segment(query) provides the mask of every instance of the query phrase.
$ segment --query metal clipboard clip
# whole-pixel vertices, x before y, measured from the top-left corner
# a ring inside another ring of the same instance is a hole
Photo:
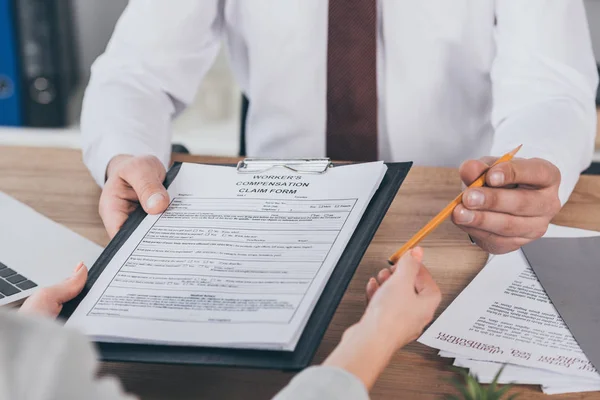
[[[237,163],[237,170],[239,174],[261,173],[277,167],[282,167],[300,174],[324,174],[329,168],[333,167],[333,164],[329,158],[293,159],[279,159],[257,158],[247,158]]]

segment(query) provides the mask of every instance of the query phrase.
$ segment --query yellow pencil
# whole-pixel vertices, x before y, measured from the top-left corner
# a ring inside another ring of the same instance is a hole
[[[462,202],[463,191],[449,204],[428,223],[397,251],[388,259],[390,265],[395,265],[404,253],[415,246],[437,227],[453,212],[454,208]],[[501,157],[489,168],[471,184],[468,188],[481,187],[485,184],[486,179],[486,175],[490,168],[500,163],[510,161],[520,149],[522,144],[510,152]]]

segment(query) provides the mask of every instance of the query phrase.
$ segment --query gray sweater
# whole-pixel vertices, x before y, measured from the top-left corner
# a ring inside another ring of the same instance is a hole
[[[98,364],[93,347],[84,336],[64,328],[53,321],[29,318],[10,312],[0,312],[0,400],[121,400],[133,400],[137,398],[124,393],[118,381],[113,378],[95,378]],[[358,400],[368,399],[368,394],[364,386],[356,377],[342,369],[318,366],[309,368],[298,375],[279,393],[275,396],[275,400],[318,399],[333,399]]]

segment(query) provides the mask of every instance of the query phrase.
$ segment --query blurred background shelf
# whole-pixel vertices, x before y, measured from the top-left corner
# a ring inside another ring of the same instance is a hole
[[[81,148],[79,121],[84,89],[88,82],[91,64],[104,50],[119,17],[127,4],[128,0],[99,1],[95,0],[47,0],[55,4],[72,4],[72,31],[76,39],[71,46],[75,48],[80,81],[70,97],[66,111],[67,126],[63,128],[0,127],[0,145],[18,145]],[[195,154],[218,155],[238,155],[239,148],[241,94],[233,78],[226,55],[224,48],[218,56],[214,64],[199,87],[193,104],[173,121],[173,143],[182,144]],[[38,18],[42,15],[50,15],[54,19],[51,6],[42,13],[39,8],[34,14],[31,7],[39,7],[39,3],[28,0],[17,3],[21,8],[12,9],[15,26],[29,21],[26,17]],[[14,0],[0,0],[0,4],[5,6]]]
[[[233,156],[237,155],[239,150],[239,127],[236,120],[222,123],[205,124],[200,128],[184,125],[183,129],[175,131],[173,135],[173,143],[182,144],[193,154],[206,155]],[[69,127],[53,129],[0,127],[0,145],[44,147],[81,148],[81,135],[78,125]]]

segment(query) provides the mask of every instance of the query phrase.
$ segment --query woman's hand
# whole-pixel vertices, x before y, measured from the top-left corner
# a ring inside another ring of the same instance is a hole
[[[72,276],[58,284],[47,288],[42,288],[36,292],[25,301],[19,310],[21,312],[32,315],[40,315],[53,318],[57,317],[62,309],[63,304],[73,299],[82,291],[87,279],[87,269],[83,263],[80,263],[74,271]]]
[[[389,335],[388,340],[392,342],[399,348],[417,339],[427,324],[433,319],[435,311],[441,300],[441,292],[426,267],[422,264],[423,254],[423,248],[417,247],[402,258],[399,263],[390,269],[385,268],[380,271],[376,279],[371,277],[367,285],[367,298],[369,303],[361,322],[371,325],[376,326],[378,331]]]
[[[370,389],[393,355],[398,349],[418,338],[424,328],[432,319],[441,299],[441,293],[429,272],[422,263],[423,252],[422,248],[416,248],[403,256],[397,265],[390,270],[385,268],[378,274],[377,279],[371,278],[367,285],[368,306],[361,320],[345,332],[340,343],[324,363],[324,365],[335,366],[345,369],[356,376]]]

